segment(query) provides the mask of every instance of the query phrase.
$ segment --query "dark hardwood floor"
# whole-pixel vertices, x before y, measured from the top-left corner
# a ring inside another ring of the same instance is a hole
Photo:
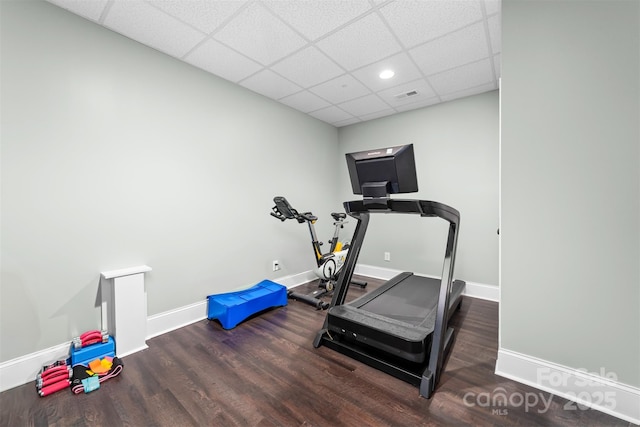
[[[564,408],[568,401],[495,375],[494,371],[497,352],[498,304],[464,296],[461,309],[451,320],[459,333],[436,392],[430,400],[419,397],[417,388],[324,347],[314,349],[312,342],[326,314],[298,301],[290,301],[288,306],[267,311],[226,332],[217,321],[205,320],[149,340],[149,349],[123,358],[124,369],[121,375],[103,383],[100,389],[88,394],[75,395],[66,390],[44,398],[38,397],[33,384],[24,385],[0,394],[0,426],[7,426],[247,426],[418,426],[483,425],[626,426],[631,424],[597,411]],[[536,406],[491,406],[485,402],[500,393],[540,398]],[[365,292],[355,286],[349,291],[352,298]],[[382,282],[367,278],[370,290]],[[304,286],[310,291],[317,285],[312,283]]]

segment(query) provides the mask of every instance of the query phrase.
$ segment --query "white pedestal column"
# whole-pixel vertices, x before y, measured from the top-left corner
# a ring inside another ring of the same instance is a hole
[[[116,354],[119,358],[147,348],[146,344],[147,310],[147,301],[144,280],[144,273],[153,270],[146,265],[131,268],[102,272],[101,288],[102,302],[102,326],[108,333],[114,337],[116,346]]]

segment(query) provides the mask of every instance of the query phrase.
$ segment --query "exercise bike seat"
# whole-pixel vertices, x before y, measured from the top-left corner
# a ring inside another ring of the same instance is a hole
[[[331,215],[335,221],[336,221],[347,218],[346,217],[346,213],[337,213],[333,212],[335,213],[331,213]]]

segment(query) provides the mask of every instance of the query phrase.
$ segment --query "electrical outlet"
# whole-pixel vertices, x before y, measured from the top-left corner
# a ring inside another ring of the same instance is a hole
[[[273,271],[277,271],[281,269],[281,268],[280,264],[278,260],[274,260],[272,263],[272,265]]]
[[[384,252],[384,261],[391,261],[391,259],[390,252]]]

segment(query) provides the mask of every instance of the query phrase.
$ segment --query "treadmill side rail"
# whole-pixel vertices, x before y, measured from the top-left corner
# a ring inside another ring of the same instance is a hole
[[[434,375],[434,379],[430,392],[424,396],[428,398],[434,390],[440,376],[445,356],[448,312],[449,308],[449,301],[453,278],[453,267],[457,244],[457,239],[458,235],[457,231],[458,223],[450,223],[446,250],[441,279],[440,291],[433,338],[429,362],[429,369]]]

